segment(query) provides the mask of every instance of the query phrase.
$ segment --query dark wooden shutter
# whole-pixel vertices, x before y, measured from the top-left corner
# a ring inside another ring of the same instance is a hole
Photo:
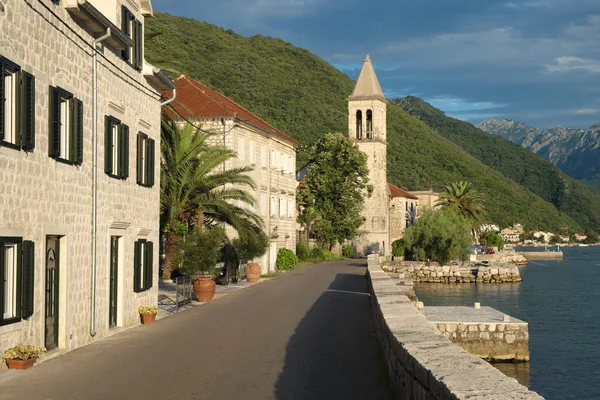
[[[148,187],[152,187],[154,184],[155,157],[155,141],[152,139],[148,139],[147,147],[146,166],[147,169],[146,174],[146,183]]]
[[[153,279],[153,242],[148,241],[145,245],[145,252],[144,257],[145,255],[144,276],[144,289],[147,290],[152,287]]]
[[[1,59],[0,62],[0,118],[0,141],[4,140],[5,115],[5,90],[4,86],[5,66]]]
[[[33,315],[34,311],[35,266],[35,244],[31,241],[23,241],[22,248],[23,257],[22,260],[22,280],[21,303],[21,314],[23,319],[28,319]]]
[[[142,242],[137,240],[134,244],[134,279],[133,286],[134,292],[138,292],[142,291],[141,288],[141,264],[143,255],[142,252]]]
[[[60,100],[61,96],[59,91],[57,88],[50,86],[50,97],[49,136],[49,153],[50,157],[56,158],[60,157]]]
[[[124,124],[120,124],[120,131],[119,140],[120,138],[119,147],[119,157],[120,155],[119,164],[119,177],[123,179],[127,179],[129,170],[129,127]]]
[[[112,146],[112,133],[114,121],[108,116],[106,116],[105,119],[105,173],[110,175],[117,172],[112,170],[112,166],[113,162],[112,155],[113,157]]]
[[[135,68],[141,71],[143,62],[143,38],[144,40],[143,31],[143,26],[140,21],[135,20],[135,33],[136,35],[134,39],[135,43]]]
[[[142,132],[138,132],[137,137],[136,171],[136,176],[137,184],[142,185],[144,184],[143,177],[144,172],[143,169],[143,143],[145,136]]]
[[[130,25],[131,13],[125,6],[121,6],[121,29],[123,33],[130,37],[131,35],[130,29]],[[124,60],[129,61],[130,49],[121,50],[121,55]]]
[[[75,164],[80,165],[83,163],[83,102],[78,99],[73,99],[74,108],[73,117],[73,130],[72,132],[74,140],[75,146],[73,147],[74,155],[72,160]]]
[[[27,151],[33,151],[35,146],[35,77],[29,73],[22,71],[22,75],[21,79],[22,85],[21,95],[23,100],[22,103],[21,119],[22,117],[21,128],[22,129],[21,140],[22,148]]]

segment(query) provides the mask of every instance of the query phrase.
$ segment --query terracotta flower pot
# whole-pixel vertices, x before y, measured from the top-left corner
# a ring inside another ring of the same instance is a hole
[[[200,302],[207,302],[211,300],[214,296],[216,285],[213,279],[206,277],[201,277],[193,282],[193,289],[197,299]]]
[[[248,282],[252,283],[257,281],[260,277],[261,273],[261,269],[258,263],[248,263],[247,270],[247,278]]]
[[[9,369],[24,370],[29,368],[33,366],[37,358],[30,358],[32,359],[22,360],[6,360]]]
[[[143,313],[142,315],[141,313],[142,319],[142,323],[145,324],[149,324],[155,321],[156,317],[156,314],[150,313]]]

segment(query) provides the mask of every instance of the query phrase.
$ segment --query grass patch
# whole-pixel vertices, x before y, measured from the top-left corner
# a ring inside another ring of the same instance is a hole
[[[277,276],[280,274],[274,273],[270,273],[268,274],[264,274],[259,277],[261,278],[272,278]]]

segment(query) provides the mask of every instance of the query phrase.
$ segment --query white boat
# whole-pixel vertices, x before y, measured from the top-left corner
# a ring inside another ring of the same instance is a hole
[[[580,244],[577,246],[582,247],[589,247],[589,245],[587,244]]]

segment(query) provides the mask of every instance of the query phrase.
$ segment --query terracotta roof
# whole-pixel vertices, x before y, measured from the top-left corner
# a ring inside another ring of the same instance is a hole
[[[280,139],[298,146],[300,143],[288,135],[278,129],[221,93],[186,75],[182,75],[174,81],[177,87],[177,99],[171,104],[184,118],[231,117],[238,118],[258,127],[267,132],[274,135]],[[168,111],[167,111],[172,118],[180,118],[180,116]]]
[[[419,198],[405,191],[390,183],[388,183],[388,187],[390,192],[390,195],[392,198],[401,197],[418,200]]]

